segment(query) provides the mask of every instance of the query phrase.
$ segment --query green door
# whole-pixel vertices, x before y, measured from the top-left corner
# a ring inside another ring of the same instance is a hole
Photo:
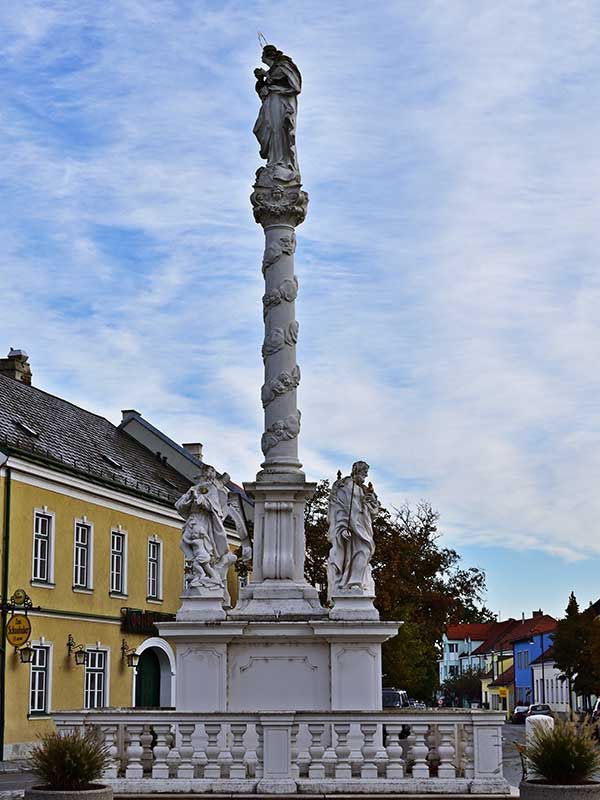
[[[137,670],[135,700],[135,707],[151,707],[155,708],[160,707],[160,666],[158,658],[153,649],[148,649],[142,653],[139,659]]]

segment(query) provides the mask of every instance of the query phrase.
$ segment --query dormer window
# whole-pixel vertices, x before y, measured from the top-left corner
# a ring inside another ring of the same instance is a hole
[[[113,467],[117,469],[122,469],[122,465],[117,461],[110,456],[103,453],[101,455],[104,460]]]
[[[27,434],[35,437],[39,436],[38,432],[32,427],[26,423],[17,419],[12,420],[17,426],[19,428]]]

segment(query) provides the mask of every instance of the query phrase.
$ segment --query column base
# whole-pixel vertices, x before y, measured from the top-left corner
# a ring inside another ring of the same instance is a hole
[[[302,619],[322,618],[327,616],[327,610],[321,606],[316,589],[309,584],[282,580],[266,580],[260,583],[252,584],[241,589],[237,604],[227,615],[228,619],[259,619],[263,620]]]
[[[216,588],[213,590],[202,590],[203,594],[186,594],[181,596],[182,604],[176,614],[176,621],[197,621],[204,622],[225,620],[226,614],[223,606],[224,600],[223,588]]]

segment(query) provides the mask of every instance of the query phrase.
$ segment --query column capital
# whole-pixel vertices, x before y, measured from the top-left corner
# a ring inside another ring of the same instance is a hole
[[[295,227],[303,222],[307,214],[308,194],[302,189],[300,174],[296,172],[291,175],[281,176],[277,174],[277,168],[262,167],[257,170],[256,179],[250,199],[252,204],[255,221],[265,227],[276,224],[286,224]]]

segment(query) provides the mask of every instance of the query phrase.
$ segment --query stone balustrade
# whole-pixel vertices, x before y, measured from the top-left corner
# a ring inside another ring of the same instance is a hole
[[[59,731],[90,726],[99,730],[109,748],[110,762],[104,776],[117,793],[273,793],[403,793],[510,794],[502,773],[501,727],[505,715],[498,712],[452,710],[361,712],[323,712],[207,713],[127,709],[110,709],[99,711],[67,711],[53,714]]]

